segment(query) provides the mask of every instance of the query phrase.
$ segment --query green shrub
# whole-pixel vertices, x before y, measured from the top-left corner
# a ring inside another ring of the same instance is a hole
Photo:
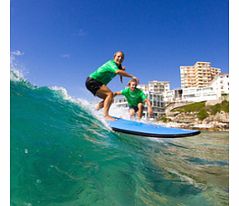
[[[184,106],[173,109],[172,111],[187,112],[199,112],[201,109],[205,107],[205,102],[198,102],[190,104]]]
[[[203,109],[202,109],[198,112],[197,116],[199,120],[203,120],[209,116],[209,115],[204,107]]]
[[[221,103],[222,107],[221,110],[222,108],[222,111],[229,113],[229,102],[225,100]]]
[[[222,102],[222,103],[214,105],[209,107],[209,110],[212,115],[214,115],[218,112],[219,112],[223,111],[228,113],[229,111],[229,102],[225,100]]]
[[[214,105],[210,106],[205,106],[205,102],[198,102],[190,104],[180,107],[174,109],[171,111],[186,112],[196,112],[199,120],[202,120],[208,117],[210,115],[208,114],[214,115],[218,112],[224,111],[224,112],[228,113],[229,111],[229,103],[226,99],[219,104]],[[164,121],[166,122],[166,118]]]
[[[215,104],[217,105],[210,106],[209,109],[210,113],[213,115],[217,114],[216,113],[221,111],[221,105],[219,104]]]
[[[162,120],[162,122],[166,123],[172,120],[170,120],[170,119],[164,116],[163,115],[160,119],[161,122]]]

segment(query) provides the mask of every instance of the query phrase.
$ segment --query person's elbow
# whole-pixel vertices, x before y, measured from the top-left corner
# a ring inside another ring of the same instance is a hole
[[[129,76],[125,71],[121,70],[117,70],[114,72],[118,75],[127,76]]]
[[[122,74],[122,70],[116,70],[115,73],[118,74]]]

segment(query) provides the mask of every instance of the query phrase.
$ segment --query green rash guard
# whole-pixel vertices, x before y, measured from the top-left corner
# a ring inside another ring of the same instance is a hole
[[[117,75],[116,72],[117,70],[121,69],[121,65],[119,66],[113,61],[115,60],[109,60],[95,71],[96,72],[91,73],[89,77],[94,79],[106,85]]]
[[[121,89],[121,94],[125,96],[127,100],[129,107],[133,107],[138,105],[138,103],[143,103],[147,97],[142,90],[141,90],[137,88],[136,87],[134,91],[131,91],[129,87],[127,88],[126,88],[122,90]]]

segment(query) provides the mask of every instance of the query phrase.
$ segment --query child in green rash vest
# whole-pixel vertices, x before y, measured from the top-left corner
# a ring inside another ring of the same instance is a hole
[[[104,108],[104,117],[108,120],[114,120],[114,118],[109,115],[109,110],[111,105],[113,101],[113,93],[107,86],[108,83],[117,75],[128,77],[134,79],[138,79],[132,75],[125,72],[125,67],[122,67],[122,63],[124,59],[124,53],[121,51],[119,51],[114,54],[114,59],[108,61],[97,69],[96,71],[90,74],[85,83],[86,87],[93,95],[103,99],[100,103],[97,104],[96,109],[98,110],[102,108]]]
[[[114,96],[119,95],[123,95],[125,96],[129,106],[129,111],[131,120],[134,116],[136,112],[139,120],[140,119],[142,118],[144,103],[146,103],[148,107],[148,112],[151,118],[153,114],[153,112],[150,100],[147,98],[143,91],[137,88],[138,81],[134,79],[133,79],[128,83],[128,87],[120,91],[114,93]]]

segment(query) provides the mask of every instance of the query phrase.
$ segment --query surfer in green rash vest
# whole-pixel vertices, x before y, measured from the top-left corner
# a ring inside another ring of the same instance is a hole
[[[86,87],[93,95],[103,99],[102,101],[97,104],[96,109],[98,110],[102,108],[104,108],[104,115],[105,119],[110,120],[115,120],[114,118],[109,115],[109,110],[111,105],[113,101],[113,96],[114,98],[113,92],[109,89],[107,85],[116,75],[120,75],[122,81],[122,76],[123,76],[138,80],[135,76],[130,74],[125,71],[125,67],[121,66],[124,59],[124,53],[121,51],[117,51],[114,55],[113,59],[108,61],[97,69],[97,70],[90,74],[87,78],[85,83]]]
[[[143,113],[144,103],[146,103],[148,107],[148,112],[151,118],[153,114],[153,112],[150,100],[147,97],[141,89],[137,88],[138,82],[136,79],[133,79],[129,81],[128,86],[128,87],[120,91],[114,93],[114,96],[119,95],[123,95],[125,96],[129,106],[129,112],[131,120],[137,112],[137,114],[139,121],[142,117]]]

